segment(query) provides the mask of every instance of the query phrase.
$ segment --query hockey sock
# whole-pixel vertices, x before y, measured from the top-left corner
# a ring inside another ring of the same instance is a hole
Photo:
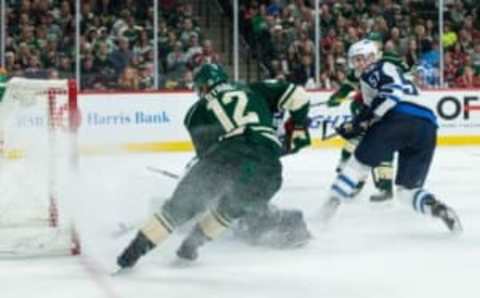
[[[372,169],[372,174],[374,182],[376,188],[383,192],[392,193],[393,183],[392,184],[393,174],[393,166],[391,162],[382,162],[379,166]]]
[[[340,172],[331,187],[331,196],[336,197],[342,199],[349,199],[353,198],[356,194],[359,186],[361,182],[365,181],[367,175],[371,167],[362,164],[354,157],[352,157],[347,163],[341,173]]]
[[[151,218],[143,227],[141,231],[150,241],[156,245],[162,242],[171,234],[173,230],[173,226],[167,218],[161,213],[159,214],[154,214]]]
[[[353,139],[346,142],[341,151],[341,154],[339,163],[336,169],[336,173],[340,173],[343,168],[352,155],[358,143],[358,141],[354,139]]]

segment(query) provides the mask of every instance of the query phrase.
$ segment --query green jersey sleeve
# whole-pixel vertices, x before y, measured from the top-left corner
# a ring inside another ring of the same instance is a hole
[[[203,98],[195,103],[188,111],[184,120],[184,124],[188,131],[196,154],[201,159],[215,143],[217,143],[223,132],[222,127],[216,123],[206,109],[206,99]]]
[[[340,105],[347,97],[349,93],[355,90],[359,90],[359,81],[355,75],[354,71],[350,70],[347,75],[346,79],[342,83],[338,90],[336,91],[330,96],[328,102],[327,100],[327,105],[330,107],[334,107]]]
[[[285,81],[275,80],[266,80],[259,82],[253,83],[249,85],[250,89],[255,93],[266,99],[269,109],[272,114],[283,111],[288,111],[290,114],[295,124],[301,125],[306,123],[310,104],[309,97],[304,88]]]
[[[404,61],[402,59],[399,55],[394,52],[388,51],[387,51],[383,53],[382,60],[389,62],[393,64],[398,67],[400,67],[403,72],[409,72],[411,69],[411,67]]]

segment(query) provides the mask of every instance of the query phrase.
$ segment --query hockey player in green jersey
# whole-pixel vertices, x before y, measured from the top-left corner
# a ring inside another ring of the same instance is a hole
[[[7,78],[7,74],[5,70],[5,69],[0,67],[0,103],[1,103],[3,98],[3,94],[5,93]]]
[[[327,102],[327,107],[336,107],[346,100],[351,99],[350,108],[352,115],[357,115],[362,110],[363,106],[360,98],[350,95],[359,91],[359,81],[358,76],[352,68],[347,75],[346,80],[343,82],[338,90],[332,94]],[[378,191],[379,192],[370,196],[370,201],[375,202],[382,202],[393,198],[393,185],[392,181],[393,177],[393,156],[387,160],[383,161],[378,167],[372,169],[372,176],[374,184]],[[343,166],[350,157],[355,149],[361,138],[360,137],[347,140],[341,151],[341,155],[339,165],[336,172],[340,171]],[[401,68],[403,72],[408,72],[410,68],[397,54],[391,51],[385,51],[382,56],[382,60],[387,61]],[[359,192],[363,188],[364,183],[361,183],[358,190]]]
[[[306,125],[309,103],[306,93],[303,88],[286,84],[282,91],[271,86],[268,99],[263,94],[245,86],[229,82],[228,77],[220,66],[212,64],[204,64],[194,75],[194,84],[201,98],[187,111],[184,123],[190,135],[199,160],[179,182],[173,194],[139,231],[133,240],[117,259],[117,263],[122,269],[134,266],[139,258],[163,242],[177,228],[198,215],[202,214],[177,252],[178,257],[191,260],[196,259],[199,247],[207,242],[216,238],[231,225],[234,220],[266,208],[270,200],[279,189],[282,183],[282,167],[280,161],[282,146],[275,133],[269,103],[277,106],[290,112],[295,128],[291,140],[291,150],[296,150],[309,144],[308,133]],[[215,205],[210,203],[215,200]]]

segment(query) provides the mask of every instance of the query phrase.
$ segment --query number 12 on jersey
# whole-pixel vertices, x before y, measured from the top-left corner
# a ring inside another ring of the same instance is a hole
[[[239,127],[254,123],[259,123],[259,118],[256,112],[249,111],[251,112],[246,111],[248,102],[247,94],[243,91],[230,91],[222,94],[220,98],[215,98],[209,99],[207,106],[208,109],[212,111],[227,133]],[[233,104],[233,114],[230,116],[225,107]]]

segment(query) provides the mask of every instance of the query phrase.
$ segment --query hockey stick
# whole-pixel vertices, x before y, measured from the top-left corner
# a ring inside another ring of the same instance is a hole
[[[137,228],[137,226],[130,224],[125,223],[123,222],[119,222],[118,225],[118,229],[110,235],[114,238],[118,238],[132,231]],[[180,179],[180,175],[177,174],[166,170],[151,166],[147,166],[146,169],[154,173],[160,174],[169,178],[176,180]]]
[[[325,102],[318,102],[310,104],[310,107],[317,107],[322,106],[327,104],[327,101],[323,101]]]
[[[166,170],[151,166],[147,166],[146,169],[150,171],[156,173],[161,174],[170,178],[178,180],[179,178],[180,180],[180,175],[177,174]]]
[[[338,133],[335,131],[329,134],[327,134],[327,126],[328,122],[327,121],[323,121],[322,124],[322,131],[321,140],[323,141],[328,140],[334,137],[338,136]]]

